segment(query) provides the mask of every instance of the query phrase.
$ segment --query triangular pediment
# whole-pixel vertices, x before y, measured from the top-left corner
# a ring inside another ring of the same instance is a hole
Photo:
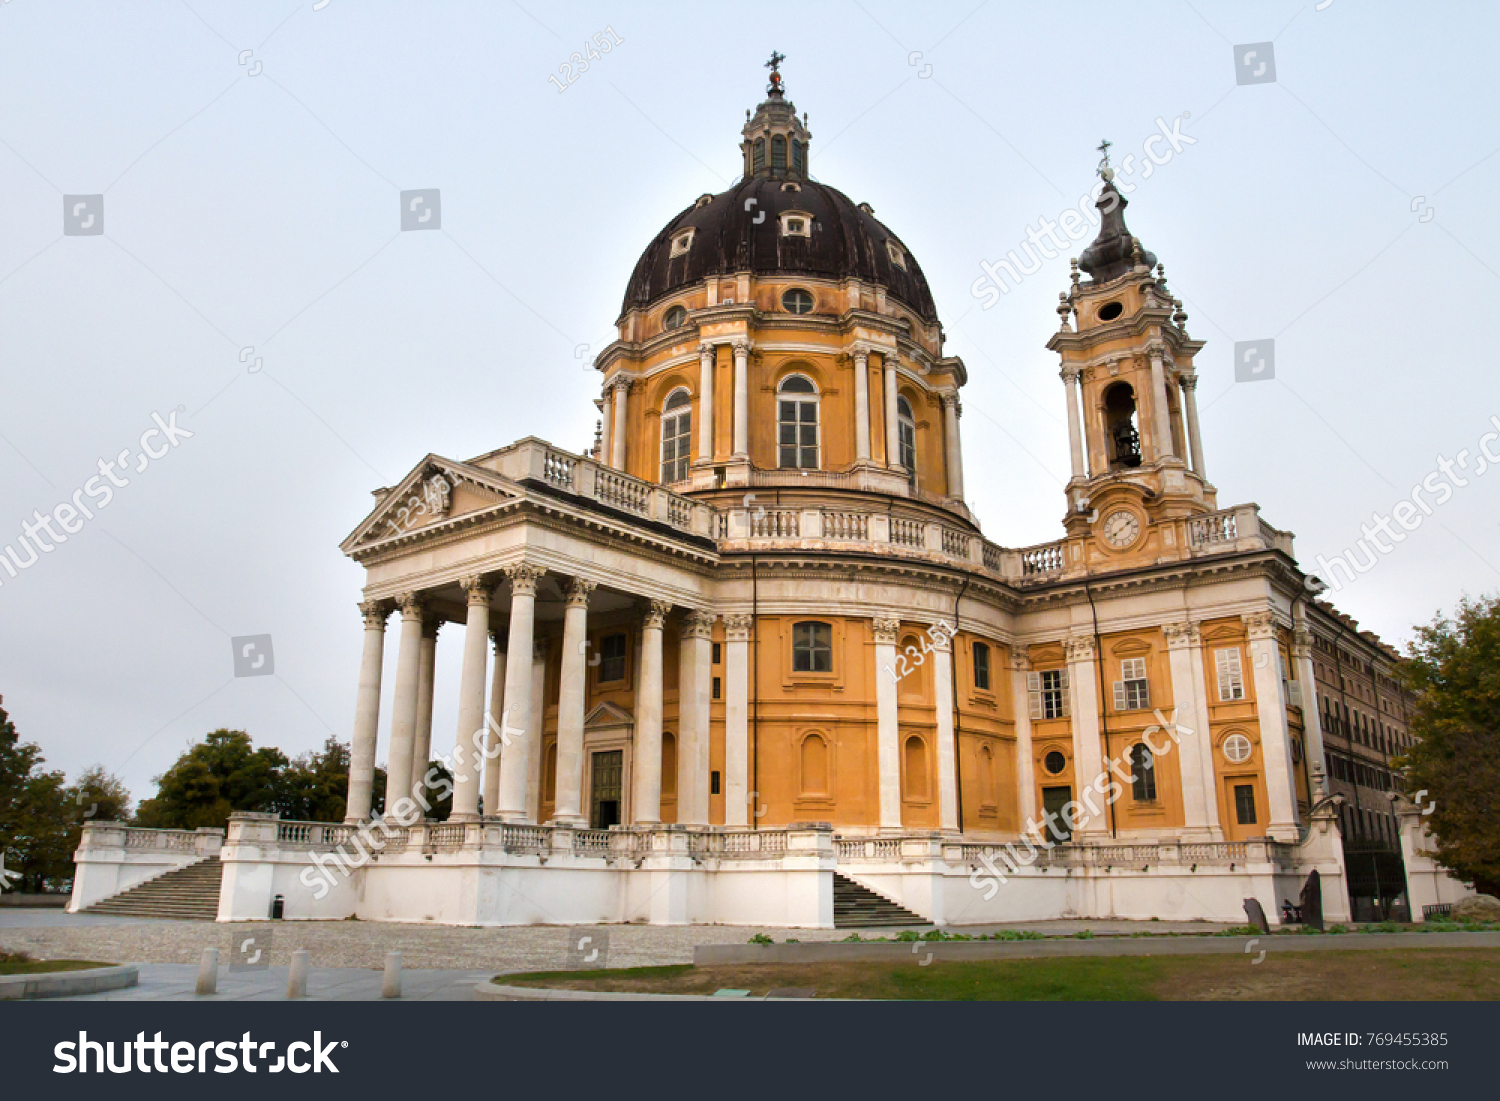
[[[600,728],[633,725],[633,715],[629,712],[608,701],[604,701],[595,706],[586,716],[584,722],[585,728]]]
[[[491,470],[429,454],[396,486],[376,492],[378,500],[375,508],[341,546],[345,552],[413,534],[464,515],[482,511],[524,495],[524,488]]]

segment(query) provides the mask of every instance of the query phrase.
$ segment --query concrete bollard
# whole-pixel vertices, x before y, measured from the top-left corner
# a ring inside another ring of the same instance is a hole
[[[391,951],[387,953],[381,993],[381,998],[400,998],[402,994],[402,956],[400,951]]]
[[[286,995],[288,999],[303,998],[307,996],[308,961],[308,952],[304,949],[298,949],[292,953]]]
[[[199,995],[212,995],[216,993],[216,988],[218,964],[218,948],[207,948],[203,950],[197,978],[195,993]]]

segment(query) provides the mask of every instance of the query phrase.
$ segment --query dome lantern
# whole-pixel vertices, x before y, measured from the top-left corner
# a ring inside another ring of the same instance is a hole
[[[798,118],[793,104],[785,98],[785,89],[779,66],[785,57],[775,51],[764,65],[771,70],[766,98],[748,119],[742,130],[743,175],[747,177],[806,180],[810,133]]]

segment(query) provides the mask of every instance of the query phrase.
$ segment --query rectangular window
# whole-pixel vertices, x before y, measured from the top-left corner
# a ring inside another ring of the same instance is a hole
[[[721,651],[721,643],[715,642],[712,645],[712,650],[711,663],[717,665],[721,663],[722,656]]]
[[[1051,719],[1067,717],[1069,713],[1068,692],[1069,684],[1068,671],[1064,669],[1029,672],[1027,678],[1030,709],[1030,717],[1034,719]]]
[[[711,772],[711,795],[717,795],[721,794],[721,775],[719,771],[715,770]]]
[[[603,683],[622,681],[626,678],[626,653],[627,637],[623,632],[604,636],[600,641],[601,660],[599,665],[598,682]]]
[[[974,685],[976,689],[989,690],[991,686],[990,675],[990,650],[988,645],[980,642],[974,642],[973,647],[973,663]]]
[[[1229,701],[1245,699],[1245,694],[1240,650],[1236,647],[1214,650],[1219,696],[1220,701]]]
[[[722,683],[719,677],[712,678],[712,699],[717,700],[722,698]]]
[[[1237,820],[1240,825],[1252,825],[1256,823],[1256,817],[1255,794],[1253,785],[1238,785],[1234,788]]]
[[[793,625],[793,671],[798,672],[811,672],[822,673],[831,672],[831,625],[819,622],[800,622]]]
[[[1146,671],[1146,662],[1144,658],[1132,658],[1121,661],[1121,680],[1113,683],[1115,711],[1125,711],[1149,709],[1149,684]]]

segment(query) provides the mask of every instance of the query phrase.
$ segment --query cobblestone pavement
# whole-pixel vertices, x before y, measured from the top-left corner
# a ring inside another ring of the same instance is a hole
[[[487,969],[495,972],[575,969],[577,946],[582,937],[591,936],[594,947],[606,942],[610,968],[690,963],[695,944],[745,944],[755,933],[765,933],[779,942],[792,937],[804,942],[842,940],[850,930],[783,929],[736,926],[650,926],[646,925],[465,927],[349,921],[217,924],[212,922],[126,919],[80,921],[78,917],[56,913],[20,916],[0,911],[0,949],[25,951],[37,958],[78,958],[120,963],[198,963],[204,948],[216,947],[227,964],[235,946],[256,931],[270,930],[268,954],[271,965],[288,965],[292,950],[306,948],[312,967],[382,968],[387,950],[401,950],[405,968],[452,970]],[[954,929],[971,934],[1003,928],[1028,929],[1065,935],[1088,927],[1098,935],[1134,932],[1209,932],[1225,926],[1199,922],[1054,921]],[[861,930],[863,936],[891,936],[897,929]]]

